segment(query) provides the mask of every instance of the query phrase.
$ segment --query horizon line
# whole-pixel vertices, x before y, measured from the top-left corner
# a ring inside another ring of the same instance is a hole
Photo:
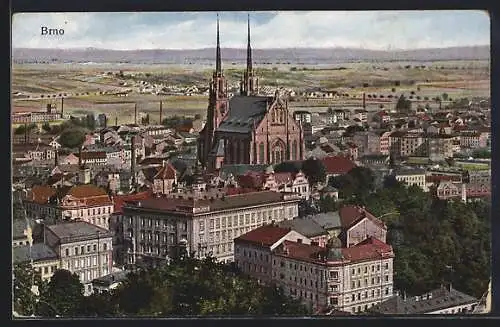
[[[471,45],[463,45],[440,47],[430,47],[408,48],[380,49],[357,47],[332,46],[322,47],[301,47],[299,46],[295,47],[263,48],[252,48],[252,50],[290,50],[295,49],[302,50],[306,49],[323,50],[336,49],[359,50],[371,51],[390,52],[398,52],[424,50],[440,50],[458,48],[488,47],[491,47],[491,44],[473,44]],[[38,47],[12,47],[12,50],[26,49],[33,50],[90,50],[113,51],[118,51],[122,52],[131,51],[189,51],[212,50],[216,48],[214,47],[186,48],[155,48],[139,49],[141,48],[133,49],[119,49],[103,48],[88,46],[90,47],[52,47],[48,48]],[[221,47],[221,50],[225,49],[228,50],[246,50],[246,47]]]

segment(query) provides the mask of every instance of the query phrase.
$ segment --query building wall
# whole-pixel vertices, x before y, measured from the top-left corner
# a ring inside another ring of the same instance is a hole
[[[259,206],[233,209],[217,212],[212,212],[182,215],[172,213],[154,214],[143,212],[125,213],[123,229],[126,237],[134,238],[137,253],[144,253],[151,252],[157,255],[167,255],[171,246],[177,244],[182,238],[186,238],[189,251],[195,251],[197,256],[204,257],[210,253],[220,261],[234,261],[234,248],[233,239],[249,231],[273,220],[277,222],[286,219],[292,219],[298,216],[298,200]],[[131,253],[129,260],[133,260]]]
[[[478,302],[473,303],[469,304],[455,306],[446,308],[439,310],[426,313],[427,314],[450,314],[469,313],[477,306]]]
[[[61,268],[68,270],[79,275],[80,279],[85,288],[85,294],[90,294],[92,291],[91,280],[104,276],[108,274],[112,271],[112,238],[110,237],[99,239],[96,238],[78,242],[64,243],[55,248],[57,253],[61,259]]]
[[[49,260],[37,261],[33,263],[34,269],[40,273],[43,281],[48,281],[56,271],[60,269],[60,262],[59,258],[54,260]]]
[[[347,234],[346,245],[351,246],[357,244],[371,236],[372,236],[385,243],[386,239],[387,230],[379,226],[372,221],[368,218],[365,218],[347,230]]]
[[[396,180],[404,183],[410,186],[415,185],[421,187],[424,191],[428,191],[426,181],[425,172],[424,174],[406,175],[397,175],[395,176]]]

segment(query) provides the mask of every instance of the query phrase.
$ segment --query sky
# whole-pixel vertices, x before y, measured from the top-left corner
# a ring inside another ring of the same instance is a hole
[[[456,11],[284,11],[250,12],[253,48],[324,48],[337,47],[385,50],[431,48],[461,46],[490,45],[490,25],[488,13],[484,11]],[[15,14],[12,19],[12,44],[14,48],[96,48],[122,50],[151,49],[189,49],[210,48],[216,45],[216,12],[141,12],[119,13],[81,13],[23,13]],[[247,12],[219,12],[220,22],[221,44],[222,48],[242,48],[246,46],[247,30]],[[41,35],[41,26],[53,29],[64,29],[64,35]]]

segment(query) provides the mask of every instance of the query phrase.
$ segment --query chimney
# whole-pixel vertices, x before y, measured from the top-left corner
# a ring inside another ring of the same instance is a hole
[[[363,98],[362,103],[363,109],[366,109],[366,95],[363,91]]]
[[[161,126],[162,123],[162,112],[163,110],[162,105],[162,101],[160,101],[160,115],[159,120]]]
[[[61,117],[63,120],[64,116],[64,110],[63,112],[64,108],[64,99],[65,98],[61,97]]]
[[[135,144],[135,136],[132,136],[131,141],[131,165],[132,183],[132,187],[135,187],[136,182],[135,167],[136,163]]]
[[[54,159],[55,167],[59,166],[58,165],[58,159],[59,161],[58,154],[58,149],[55,149],[55,155]]]
[[[115,116],[115,126],[118,126],[118,118],[119,117]]]
[[[134,110],[134,124],[137,124],[137,103],[135,103]]]

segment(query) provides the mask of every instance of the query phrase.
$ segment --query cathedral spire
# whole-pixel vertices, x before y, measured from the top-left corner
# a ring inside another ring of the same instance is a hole
[[[252,70],[252,56],[251,43],[250,24],[250,15],[248,14],[247,22],[248,26],[248,32],[247,51],[247,72],[251,72]]]
[[[216,57],[216,73],[220,73],[222,72],[221,57],[220,40],[219,31],[219,15],[217,12],[217,38]]]

